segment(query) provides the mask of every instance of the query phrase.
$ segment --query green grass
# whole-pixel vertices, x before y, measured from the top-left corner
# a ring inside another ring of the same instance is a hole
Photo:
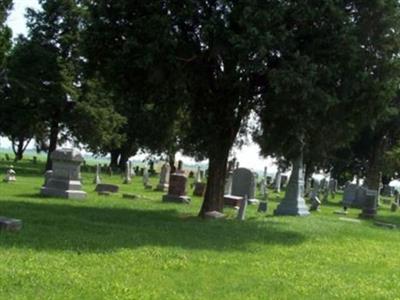
[[[196,217],[202,199],[194,197],[191,205],[166,204],[161,202],[162,193],[143,190],[140,177],[135,177],[132,185],[123,185],[120,176],[103,176],[103,182],[120,183],[121,193],[110,197],[98,196],[94,193],[93,174],[83,174],[84,188],[89,193],[86,201],[43,198],[39,196],[39,189],[43,182],[41,174],[43,166],[24,161],[15,165],[18,182],[8,184],[0,182],[0,215],[23,219],[24,229],[18,234],[0,232],[0,299],[399,299],[400,277],[400,231],[376,227],[370,222],[353,223],[340,220],[341,216],[332,213],[340,207],[335,203],[326,204],[320,212],[306,218],[286,217],[273,217],[272,212],[277,204],[277,194],[271,197],[268,214],[258,214],[255,207],[249,207],[246,222],[239,222],[234,219],[236,212],[226,208],[228,220],[204,221]],[[380,219],[400,224],[400,215],[389,211],[385,205],[379,212]],[[121,192],[132,192],[146,197],[138,200],[122,199]],[[351,209],[348,218],[355,218],[360,211]],[[0,171],[4,174],[7,161],[1,161]],[[154,186],[157,178],[152,178]]]

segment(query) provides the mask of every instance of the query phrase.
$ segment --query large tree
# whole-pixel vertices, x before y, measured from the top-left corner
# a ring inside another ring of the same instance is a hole
[[[12,7],[12,0],[0,0],[0,96],[2,99],[4,90],[5,80],[5,70],[4,68],[5,56],[11,45],[11,31],[9,27],[5,23],[9,12]]]
[[[4,65],[5,54],[8,50],[11,44],[10,40],[11,36],[11,31],[9,27],[5,24],[8,14],[8,13],[12,7],[12,0],[0,0],[0,68]]]
[[[280,55],[276,67],[272,68],[268,79],[270,87],[267,100],[260,110],[262,127],[258,134],[258,139],[264,154],[273,154],[294,160],[303,153],[310,162],[315,157],[318,163],[321,159],[334,153],[335,149],[349,142],[366,124],[371,123],[383,112],[396,93],[399,75],[398,61],[399,41],[399,5],[397,1],[330,1],[316,5],[315,1],[286,1],[281,11],[285,16],[286,34],[281,36]]]
[[[43,66],[47,70],[49,58],[40,46],[21,36],[17,40],[7,59],[7,85],[5,89],[5,96],[3,100],[0,104],[0,125],[2,135],[6,136],[10,139],[15,155],[16,160],[22,159],[23,153],[31,140],[45,130],[43,126],[42,119],[41,102],[42,96],[49,92],[46,85],[43,85],[41,81],[44,75]]]
[[[266,76],[270,64],[274,64],[277,54],[274,50],[275,36],[281,34],[281,14],[275,6],[278,1],[171,1],[170,8],[174,23],[173,28],[178,41],[177,55],[185,80],[187,97],[190,113],[190,122],[184,142],[186,152],[198,157],[209,159],[209,167],[206,192],[200,213],[202,217],[205,212],[214,210],[223,211],[223,197],[227,163],[230,150],[238,136],[246,132],[245,124],[250,113],[266,94]]]
[[[44,114],[43,119],[49,129],[48,142],[48,156],[46,169],[51,169],[50,153],[55,150],[59,142],[59,135],[66,130],[65,124],[78,96],[77,83],[78,85],[79,48],[78,44],[79,40],[81,13],[80,7],[78,7],[75,0],[40,0],[41,10],[28,9],[27,14],[28,20],[27,24],[29,30],[28,35],[30,40],[41,48],[47,59],[39,68],[42,74],[40,80],[42,85],[48,92],[41,95],[41,109]]]
[[[87,60],[86,70],[88,74],[97,73],[101,75],[108,89],[116,98],[115,105],[118,112],[125,117],[126,122],[119,132],[126,137],[122,144],[111,149],[111,166],[123,168],[128,158],[136,153],[140,149],[144,148],[153,152],[168,150],[168,143],[173,139],[175,124],[174,120],[182,113],[180,96],[177,92],[179,83],[176,79],[179,75],[172,66],[176,46],[171,33],[170,18],[163,2],[154,1],[142,2],[100,0],[102,1],[85,1],[88,12],[85,19],[85,35],[83,41],[84,55]]]

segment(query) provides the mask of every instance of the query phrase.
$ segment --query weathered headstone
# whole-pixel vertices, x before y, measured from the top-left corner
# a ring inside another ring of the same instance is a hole
[[[260,183],[260,186],[261,194],[263,198],[263,200],[267,200],[268,196],[267,187],[266,179],[264,178],[263,178]]]
[[[147,189],[151,189],[152,187],[149,183],[149,172],[147,168],[144,168],[143,175],[143,184],[146,190]]]
[[[125,171],[125,175],[123,183],[126,184],[130,184],[132,182],[131,175],[131,170],[130,163],[128,160],[126,163]]]
[[[96,168],[96,173],[95,177],[93,181],[94,185],[95,183],[96,185],[101,183],[100,173],[101,169],[100,165],[101,164],[97,163]]]
[[[275,192],[280,193],[281,189],[281,181],[282,177],[280,169],[279,168],[276,174],[275,181]]]
[[[16,232],[21,230],[22,228],[22,221],[18,219],[7,218],[2,216],[0,216],[0,231],[5,231]]]
[[[159,183],[156,188],[157,191],[162,191],[164,192],[168,190],[170,177],[170,166],[168,162],[165,162],[161,168],[160,177]]]
[[[186,195],[186,191],[187,179],[185,175],[175,173],[170,176],[170,180],[169,185],[168,194],[163,196],[162,201],[165,202],[186,203],[190,203],[191,199],[187,196]]]
[[[194,190],[193,194],[194,196],[198,196],[203,197],[205,193],[206,189],[206,183],[198,182],[197,181],[194,185]]]
[[[310,213],[308,208],[303,197],[304,193],[304,181],[303,160],[301,155],[293,163],[293,167],[292,174],[290,178],[284,198],[278,206],[276,210],[274,211],[274,215],[285,215],[304,216],[308,216]]]
[[[335,179],[331,178],[329,182],[328,189],[329,187],[329,192],[331,196],[332,199],[335,199],[338,187],[338,181]]]
[[[195,178],[195,183],[201,183],[202,181],[201,170],[199,166],[197,169],[197,170]]]
[[[224,194],[226,195],[230,195],[232,191],[232,180],[233,172],[228,172],[227,176],[226,177],[224,189]]]
[[[116,193],[119,191],[119,187],[118,185],[110,184],[105,184],[104,183],[96,185],[95,191],[99,193],[103,192]]]
[[[256,186],[255,181],[256,181],[254,173],[248,169],[244,168],[240,168],[234,170],[232,177],[232,187],[230,195],[225,195],[224,198],[228,198],[230,196],[244,197],[247,196],[249,203],[255,204],[259,203],[259,200],[255,199],[255,188]]]
[[[365,218],[370,219],[375,217],[377,213],[377,211],[378,191],[369,189],[366,189],[365,193],[365,197],[363,205],[362,213],[359,215],[361,218]]]
[[[3,181],[8,183],[9,182],[15,182],[16,180],[16,172],[14,171],[14,167],[11,165],[8,169],[6,173],[6,175],[4,179],[3,180]]]
[[[343,205],[348,206],[346,207],[351,207],[353,202],[355,202],[357,197],[357,193],[359,186],[355,184],[349,183],[348,183],[345,188],[344,190],[343,197]]]
[[[310,208],[310,211],[319,211],[320,209],[321,202],[318,197],[314,197],[313,196],[312,201]]]
[[[246,213],[247,207],[248,199],[247,195],[245,195],[243,201],[241,201],[239,210],[237,215],[237,219],[244,222]]]
[[[86,193],[82,189],[80,170],[80,166],[84,159],[80,152],[76,149],[58,149],[51,153],[52,167],[52,173],[49,178],[47,178],[46,183],[41,189],[41,195],[60,197],[71,199],[83,199],[86,197]]]

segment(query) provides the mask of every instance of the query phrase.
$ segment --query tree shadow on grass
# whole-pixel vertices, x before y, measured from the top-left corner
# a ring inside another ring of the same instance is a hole
[[[20,234],[8,234],[0,233],[0,247],[7,248],[7,247],[28,248],[39,250],[67,250],[81,252],[106,252],[126,248],[136,248],[144,246],[171,247],[177,247],[185,249],[207,249],[217,251],[245,251],[250,243],[277,244],[291,246],[304,242],[305,236],[297,232],[282,228],[280,223],[253,221],[239,222],[235,220],[228,220],[206,221],[190,216],[181,215],[175,210],[144,210],[117,208],[81,207],[76,206],[4,201],[0,203],[0,211],[10,217],[22,219],[24,226]]]

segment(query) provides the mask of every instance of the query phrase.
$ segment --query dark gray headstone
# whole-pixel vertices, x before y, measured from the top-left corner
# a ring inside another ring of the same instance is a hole
[[[119,187],[118,185],[110,184],[97,184],[95,190],[97,192],[104,192],[117,193],[119,191]]]

